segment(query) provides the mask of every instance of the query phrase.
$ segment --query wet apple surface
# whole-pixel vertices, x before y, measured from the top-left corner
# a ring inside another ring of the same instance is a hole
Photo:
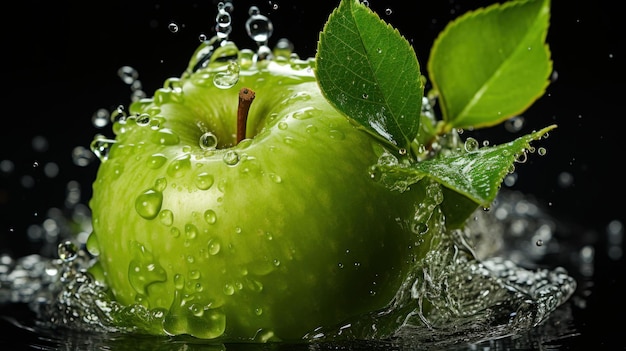
[[[171,80],[150,99],[137,102],[115,123],[116,141],[95,140],[102,160],[90,205],[93,211],[94,233],[87,245],[91,252],[98,255],[104,277],[116,299],[125,304],[139,303],[151,310],[164,310],[163,319],[154,319],[155,332],[234,340],[274,339],[285,340],[301,339],[317,327],[333,325],[389,305],[416,261],[427,252],[438,223],[431,223],[432,230],[420,234],[418,210],[433,212],[422,186],[406,192],[392,192],[372,178],[370,168],[389,152],[327,103],[318,87],[310,65],[282,59],[246,63],[246,56],[230,45],[215,52],[218,57],[226,52],[239,58],[237,83],[225,89],[214,85],[214,76],[226,72],[231,63],[215,63],[178,80]],[[248,138],[236,143],[238,92],[245,86],[256,93],[248,118]]]

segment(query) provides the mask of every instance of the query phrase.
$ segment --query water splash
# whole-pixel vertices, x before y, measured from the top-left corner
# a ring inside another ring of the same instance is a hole
[[[410,278],[393,305],[387,309],[370,313],[338,326],[313,330],[307,337],[310,341],[367,340],[385,342],[392,340],[402,343],[415,342],[426,345],[451,345],[524,332],[544,323],[576,290],[576,281],[563,269],[523,268],[517,261],[538,262],[548,252],[533,244],[537,232],[553,226],[552,219],[540,211],[518,212],[520,199],[530,206],[537,206],[517,193],[504,191],[489,212],[478,210],[472,223],[463,231],[455,232],[440,242],[418,265],[423,268],[424,274]],[[37,255],[32,255],[15,260],[6,255],[0,257],[0,303],[27,303],[37,314],[40,326],[51,329],[62,327],[80,331],[101,332],[145,333],[163,322],[164,311],[147,309],[139,304],[124,307],[115,301],[87,270],[95,261],[87,252],[70,242],[63,241],[58,248],[58,258],[52,259]],[[535,251],[520,248],[519,241],[535,247]],[[402,327],[389,329],[400,318]],[[520,231],[519,223],[522,218],[526,223]],[[556,241],[553,235],[548,241]]]

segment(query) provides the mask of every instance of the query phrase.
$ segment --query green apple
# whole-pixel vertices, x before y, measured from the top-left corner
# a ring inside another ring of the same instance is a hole
[[[357,127],[325,100],[317,83],[312,61],[281,58],[255,61],[231,44],[219,49],[229,53],[196,70],[190,69],[179,78],[172,78],[150,98],[132,104],[126,117],[114,122],[115,139],[99,168],[90,203],[93,219],[93,231],[87,248],[100,258],[92,271],[109,288],[115,300],[124,305],[142,305],[149,313],[142,328],[151,333],[173,335],[188,334],[199,338],[232,341],[300,340],[319,326],[337,326],[358,316],[390,306],[418,259],[426,254],[434,230],[420,231],[417,218],[427,190],[419,183],[406,192],[391,191],[375,180],[370,168],[391,154],[380,141]],[[242,126],[237,120],[240,90],[255,94],[247,118],[245,138],[236,137]],[[234,85],[227,87],[214,84],[230,79]],[[196,56],[189,67],[199,64]],[[208,49],[200,47],[197,56]]]

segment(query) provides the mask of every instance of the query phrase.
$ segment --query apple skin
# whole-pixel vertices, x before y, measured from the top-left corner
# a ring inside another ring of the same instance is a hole
[[[222,63],[168,80],[153,98],[131,104],[128,117],[114,123],[115,142],[99,167],[90,202],[94,230],[88,241],[88,249],[99,258],[91,272],[109,288],[114,299],[124,305],[140,304],[151,312],[139,329],[147,333],[175,335],[186,334],[200,338],[227,341],[299,340],[319,326],[336,326],[357,316],[389,306],[418,260],[428,251],[432,231],[415,234],[415,216],[426,193],[419,184],[404,192],[391,191],[372,179],[370,169],[386,151],[376,139],[354,125],[324,99],[310,65],[292,66],[285,60],[269,60],[241,66],[239,81],[230,89],[219,89],[213,83],[213,76],[225,71]],[[247,138],[237,145],[234,140],[239,90],[244,86],[257,92],[250,109]],[[209,130],[221,139],[216,150],[199,147],[199,139]]]

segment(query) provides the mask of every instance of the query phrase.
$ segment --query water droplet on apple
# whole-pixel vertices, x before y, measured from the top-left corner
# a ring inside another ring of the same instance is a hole
[[[240,158],[239,154],[236,151],[232,150],[228,150],[228,151],[224,153],[223,158],[224,163],[228,165],[233,166],[237,164],[239,162]]]
[[[97,239],[97,235],[94,234],[96,233],[93,233],[87,237],[86,248],[89,253],[97,257],[100,253],[100,246]]]
[[[170,235],[174,238],[176,238],[180,237],[180,229],[176,227],[172,227],[170,230]]]
[[[151,121],[151,119],[149,115],[147,114],[140,114],[142,115],[136,116],[136,124],[140,126],[146,126],[150,125]]]
[[[214,238],[214,239],[209,240],[208,245],[208,250],[209,254],[213,256],[218,254],[220,252],[221,246],[219,242],[219,240]]]
[[[233,87],[239,81],[240,75],[240,68],[239,64],[235,61],[231,61],[228,65],[226,72],[219,72],[214,76],[213,81],[214,85],[218,88],[223,89],[227,89]]]
[[[167,174],[173,178],[179,178],[185,175],[191,168],[190,154],[184,154],[171,162],[167,169]]]
[[[154,190],[161,192],[165,190],[167,186],[167,179],[164,177],[160,177],[158,178],[157,178],[154,184]]]
[[[226,284],[223,289],[224,294],[230,296],[234,294],[235,290],[234,286],[230,284]]]
[[[163,196],[161,192],[156,191],[153,189],[149,189],[137,197],[135,201],[135,209],[138,214],[142,217],[146,219],[150,220],[156,217],[160,211],[162,206]]]
[[[171,226],[173,223],[173,212],[170,210],[165,209],[167,210],[162,210],[159,214],[159,219],[162,224],[166,226]]]
[[[137,242],[131,242],[131,253],[132,259],[129,264],[128,271],[128,278],[130,284],[136,292],[142,295],[146,295],[147,291],[147,287],[151,284],[159,282],[163,282],[167,280],[167,273],[159,263],[155,261],[153,256],[145,247],[145,246]]]
[[[316,126],[312,125],[307,125],[305,129],[307,133],[312,134],[316,132],[318,131],[316,130],[318,130]]]
[[[96,135],[90,145],[91,150],[98,158],[102,163],[108,159],[109,152],[111,148],[116,141],[111,139],[108,139],[102,135]]]
[[[174,277],[173,282],[174,280],[174,288],[177,290],[182,290],[184,287],[185,282],[184,277],[180,274],[175,274]]]
[[[175,145],[179,143],[180,139],[178,135],[171,130],[167,128],[162,128],[152,133],[151,137],[151,141],[157,144],[164,145]]]
[[[185,226],[185,234],[187,239],[194,239],[196,238],[198,234],[198,230],[196,226],[190,223],[187,223]]]
[[[213,210],[210,209],[205,211],[204,216],[205,221],[209,224],[215,224],[217,220],[217,216],[214,210]]]
[[[192,280],[196,280],[200,279],[201,275],[201,272],[198,270],[191,270],[189,273],[189,278]]]
[[[255,308],[255,311],[254,311],[257,316],[261,316],[263,313],[263,309],[260,307]]]
[[[274,173],[269,173],[268,176],[272,182],[279,184],[282,183],[282,178],[278,175]]]
[[[330,139],[341,140],[345,139],[345,135],[342,131],[334,129],[331,129],[329,132]]]
[[[280,130],[284,130],[288,129],[288,124],[286,122],[282,121],[278,123],[278,127]]]
[[[210,174],[205,172],[201,172],[196,176],[195,181],[195,185],[198,189],[203,190],[208,190],[214,183],[214,179],[213,175]]]
[[[164,165],[167,160],[166,156],[162,154],[154,154],[150,156],[146,159],[146,161],[147,167],[153,169],[157,169]]]
[[[224,334],[226,327],[226,315],[218,308],[212,308],[208,305],[203,308],[203,314],[200,316],[195,316],[195,318],[188,322],[190,331],[193,336],[203,339],[214,339]]]
[[[423,235],[428,232],[428,227],[427,223],[423,222],[417,222],[415,223],[414,223],[411,229],[413,232],[414,233],[419,235]]]
[[[218,139],[216,135],[210,132],[206,132],[200,136],[199,142],[199,146],[204,150],[212,150],[216,148],[218,143]]]
[[[290,115],[295,119],[302,120],[310,119],[308,118],[314,117],[315,111],[319,111],[316,109],[311,107],[307,107],[294,112]],[[307,97],[306,100],[310,99],[310,95],[308,93],[304,93],[307,95],[303,95]]]
[[[73,242],[69,241],[66,241],[59,244],[57,249],[58,257],[64,262],[68,262],[72,261],[77,257],[78,253],[78,247]]]

